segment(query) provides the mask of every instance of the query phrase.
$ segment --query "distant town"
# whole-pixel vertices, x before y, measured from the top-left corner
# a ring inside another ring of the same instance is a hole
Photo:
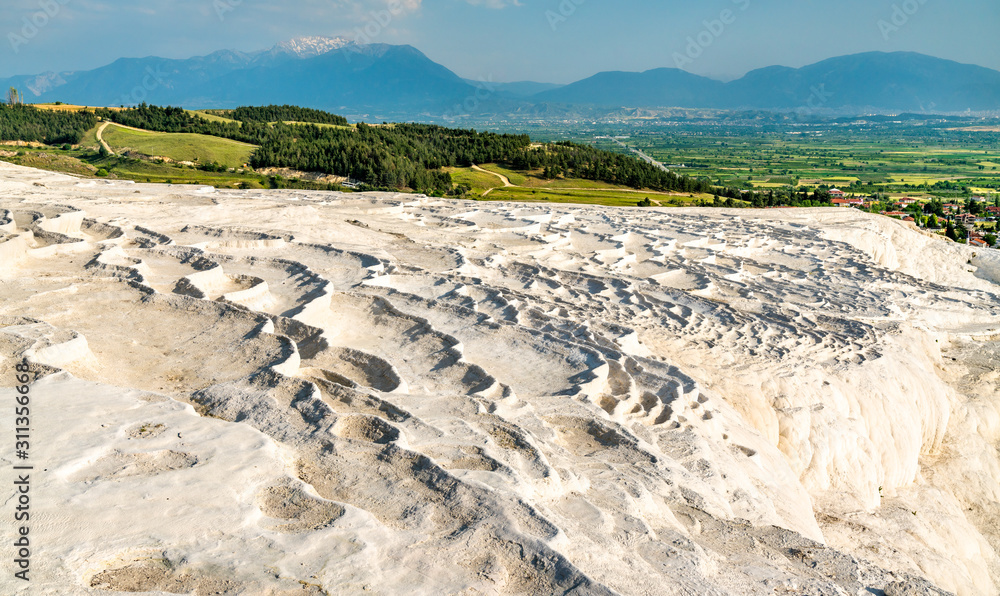
[[[998,239],[997,232],[1000,215],[1000,194],[985,196],[973,196],[965,201],[944,202],[936,198],[916,198],[912,197],[890,198],[881,198],[877,196],[851,196],[839,189],[833,188],[828,191],[832,198],[830,203],[841,208],[853,208],[872,213],[876,213],[911,223],[920,228],[943,235],[954,241],[980,247],[996,248]]]

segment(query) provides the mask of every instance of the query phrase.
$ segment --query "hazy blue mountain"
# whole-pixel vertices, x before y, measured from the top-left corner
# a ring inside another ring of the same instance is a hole
[[[71,72],[47,72],[37,75],[20,75],[0,80],[0,87],[5,91],[11,87],[17,88],[24,96],[25,101],[34,102],[42,94],[57,87],[64,85],[69,81],[74,79],[77,73]]]
[[[933,111],[1000,110],[1000,72],[990,69],[908,52],[887,53],[873,52],[830,59],[798,69],[774,67],[752,71],[741,79],[727,84],[727,106],[732,107],[781,108],[786,109],[835,108],[869,108],[898,111]]]
[[[350,46],[310,58],[289,60],[279,64],[256,67],[230,72],[208,86],[215,106],[284,103],[336,111],[379,110],[442,111],[475,94],[475,89],[445,67],[433,62],[412,46],[373,45]]]
[[[19,87],[29,102],[59,101],[87,105],[115,105],[145,102],[199,108],[224,107],[253,104],[284,103],[342,111],[374,110],[445,113],[476,94],[476,89],[411,46],[341,44],[337,49],[317,55],[281,45],[266,51],[252,54],[225,51],[186,60],[155,58],[127,58],[91,71],[15,78],[0,81],[0,85]]]
[[[544,83],[529,81],[524,81],[505,83],[485,82],[466,79],[467,83],[475,87],[484,89],[513,98],[526,98],[547,91],[561,88],[565,85],[550,83]]]
[[[179,104],[190,105],[205,97],[206,88],[227,74],[248,67],[253,61],[249,55],[228,51],[220,51],[207,56],[183,60],[173,60],[154,57],[142,58],[122,58],[107,66],[73,76],[67,83],[41,95],[39,101],[61,101],[87,105],[128,105],[142,102]]]
[[[720,82],[688,73],[678,69],[661,68],[640,73],[620,72],[603,72],[588,78],[557,89],[543,92],[530,97],[536,101],[595,105],[615,107],[637,107],[660,106],[701,108],[716,107],[722,98],[725,85]]]
[[[808,111],[851,108],[863,111],[929,111],[1000,110],[1000,71],[907,52],[887,53],[873,52],[829,59],[800,69],[775,66],[752,71],[742,78],[725,84],[674,69],[660,69],[637,73],[606,72],[556,90],[536,94],[531,100],[610,106],[801,110]]]

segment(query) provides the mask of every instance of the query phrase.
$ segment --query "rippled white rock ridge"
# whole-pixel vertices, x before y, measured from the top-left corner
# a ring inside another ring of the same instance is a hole
[[[4,164],[0,168],[0,398],[13,396],[13,367],[24,358],[32,364],[36,475],[32,535],[38,546],[31,594],[102,594],[119,592],[261,594],[996,594],[1000,575],[1000,395],[1000,258],[922,234],[900,222],[847,210],[659,210],[451,201],[412,195],[249,191],[81,180]],[[29,593],[6,576],[2,593]],[[11,408],[2,409],[2,425],[13,426]]]

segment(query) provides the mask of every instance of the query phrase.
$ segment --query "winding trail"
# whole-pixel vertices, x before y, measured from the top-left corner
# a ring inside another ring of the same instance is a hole
[[[476,165],[472,165],[472,169],[498,177],[503,183],[505,187],[511,187],[515,186],[510,182],[509,178],[501,174],[494,172],[486,170]]]
[[[96,130],[96,137],[99,142],[110,155],[117,155],[110,147],[107,142],[103,139],[102,134],[105,129],[112,123],[110,122],[105,122]]]
[[[187,134],[191,133],[171,133],[160,131],[154,131],[121,124],[114,122],[108,121],[103,123],[96,133],[99,141],[111,152],[110,148],[103,139],[101,134],[110,124],[120,128],[151,135]],[[216,137],[243,146],[256,148],[256,145],[222,137]]]
[[[472,165],[471,168],[476,171],[488,174],[499,178],[503,183],[505,188],[531,188],[513,184],[507,176],[484,169],[477,165]],[[669,193],[658,191],[650,191],[634,189],[615,189],[616,192],[629,192],[639,194],[654,194],[666,196],[685,196],[681,193]],[[542,188],[545,190],[596,190],[591,188],[574,187],[558,188]],[[486,189],[482,196],[487,197],[491,192],[499,187]],[[662,206],[660,201],[651,201],[658,206]],[[542,189],[532,189],[536,191]]]
[[[512,187],[516,186],[510,182],[509,178],[501,174],[483,169],[477,165],[473,164],[472,169],[480,172],[492,175],[499,178],[503,183],[505,188],[508,187]],[[484,192],[482,196],[484,197],[490,194],[496,188],[490,188]]]

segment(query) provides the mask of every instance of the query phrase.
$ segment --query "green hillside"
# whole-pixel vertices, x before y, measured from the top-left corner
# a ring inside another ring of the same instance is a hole
[[[176,161],[195,162],[201,164],[217,163],[230,168],[238,168],[247,163],[256,147],[252,145],[222,138],[198,134],[184,133],[172,133],[142,132],[125,128],[112,124],[103,133],[103,138],[116,153],[132,150],[149,156],[166,157]]]
[[[47,109],[0,107],[0,136],[14,140],[66,139],[59,154],[29,148],[7,157],[10,161],[76,173],[153,182],[211,184],[231,188],[292,188],[341,190],[338,180],[317,180],[300,172],[351,178],[363,188],[408,191],[466,199],[573,202],[632,206],[648,197],[647,205],[681,204],[713,197],[710,183],[666,172],[627,155],[566,142],[534,144],[526,134],[499,134],[421,124],[351,125],[340,116],[291,106],[244,107],[229,111],[199,111],[143,105],[133,109]],[[285,177],[274,174],[271,168],[286,168]],[[109,152],[98,146],[98,138],[108,145]],[[719,194],[739,192],[731,189],[718,189]]]

